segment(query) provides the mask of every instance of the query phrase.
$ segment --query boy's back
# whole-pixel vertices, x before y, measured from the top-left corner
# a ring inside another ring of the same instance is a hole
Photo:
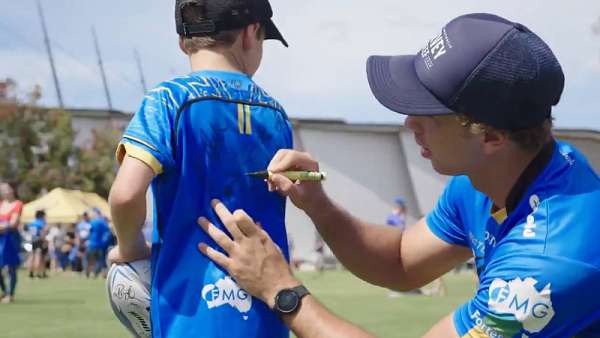
[[[261,224],[287,254],[287,241],[285,233],[285,200],[277,194],[269,193],[263,181],[248,177],[246,173],[265,169],[277,150],[292,147],[291,125],[279,104],[264,93],[253,81],[243,74],[223,72],[205,71],[169,81],[150,92],[125,133],[121,149],[126,149],[129,156],[138,156],[143,159],[146,153],[159,160],[162,173],[155,178],[152,185],[155,198],[155,221],[153,247],[152,315],[154,336],[251,337],[282,337],[287,332],[275,315],[262,304],[254,301],[217,267],[197,251],[196,244],[210,240],[196,225],[197,218],[202,215],[219,224],[210,206],[211,199],[218,198],[231,208],[244,208]]]

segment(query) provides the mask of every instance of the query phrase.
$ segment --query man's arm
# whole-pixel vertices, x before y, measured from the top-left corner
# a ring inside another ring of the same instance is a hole
[[[110,254],[110,260],[117,262],[125,262],[145,258],[149,256],[149,251],[141,230],[146,216],[146,193],[151,182],[154,176],[154,171],[147,165],[141,161],[133,157],[125,156],[111,189],[109,199],[112,217],[118,242],[118,249]]]
[[[374,284],[400,290],[409,290],[422,286],[447,272],[458,264],[467,260],[472,254],[470,250],[464,247],[449,244],[440,239],[430,231],[424,219],[411,226],[404,232],[396,228],[366,223],[352,215],[329,199],[323,190],[321,183],[309,182],[294,183],[282,175],[274,174],[269,183],[270,190],[276,190],[289,197],[295,205],[306,212],[316,226],[320,234],[343,265],[360,278]],[[280,150],[269,165],[269,170],[275,173],[292,169],[319,171],[318,163],[308,154],[290,150]]]

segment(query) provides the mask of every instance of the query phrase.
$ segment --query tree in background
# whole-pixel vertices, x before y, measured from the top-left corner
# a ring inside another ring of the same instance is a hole
[[[26,201],[34,199],[42,192],[58,187],[94,192],[106,197],[115,174],[114,150],[118,141],[117,131],[105,130],[95,132],[93,143],[89,149],[79,149],[74,146],[75,132],[72,128],[70,115],[63,110],[50,110],[39,107],[38,103],[42,92],[38,86],[21,98],[16,82],[9,80],[0,83],[0,179],[17,184],[20,198]]]
[[[120,139],[121,133],[120,131],[109,129],[93,130],[93,141],[91,147],[80,151],[78,170],[79,178],[82,180],[80,190],[93,191],[104,197],[108,197],[108,194],[116,173],[115,152],[116,147]]]
[[[42,123],[43,117],[41,110],[37,108],[35,104],[41,95],[39,88],[36,88],[29,93],[24,103],[18,97],[18,89],[16,83],[9,79],[3,83],[2,100],[0,103],[0,160],[0,177],[9,182],[16,183],[19,188],[23,187],[24,189],[19,189],[18,193],[22,199],[27,199],[30,195],[30,189],[20,184],[29,177],[29,172],[33,170],[35,166],[34,159],[34,153],[36,148],[41,146],[41,142],[37,131]]]

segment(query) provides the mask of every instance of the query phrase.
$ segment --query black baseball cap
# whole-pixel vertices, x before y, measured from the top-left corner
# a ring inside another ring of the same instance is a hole
[[[273,12],[270,4],[268,0],[176,0],[176,5],[175,12],[177,33],[181,36],[188,38],[199,36],[210,36],[223,31],[240,29],[254,23],[260,23],[264,25],[265,29],[265,39],[273,39],[281,41],[287,47],[289,46],[278,29],[272,21]],[[202,8],[203,17],[196,21],[188,23],[183,21],[182,10],[188,6],[197,6]]]
[[[429,41],[425,47],[415,55],[387,56],[370,56],[367,62],[367,75],[372,92],[381,104],[393,111],[407,115],[436,115],[462,113],[478,121],[503,130],[517,130],[536,126],[551,115],[551,108],[559,102],[564,86],[564,75],[557,59],[546,43],[534,33],[522,25],[492,14],[479,13],[460,16],[449,22],[438,36]]]

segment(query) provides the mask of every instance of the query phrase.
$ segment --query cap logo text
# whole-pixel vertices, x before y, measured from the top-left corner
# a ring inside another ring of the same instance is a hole
[[[421,50],[421,55],[427,68],[430,69],[434,66],[434,61],[442,56],[447,53],[448,49],[452,47],[450,43],[445,29],[443,29],[441,33],[437,36],[428,42],[427,46]]]

